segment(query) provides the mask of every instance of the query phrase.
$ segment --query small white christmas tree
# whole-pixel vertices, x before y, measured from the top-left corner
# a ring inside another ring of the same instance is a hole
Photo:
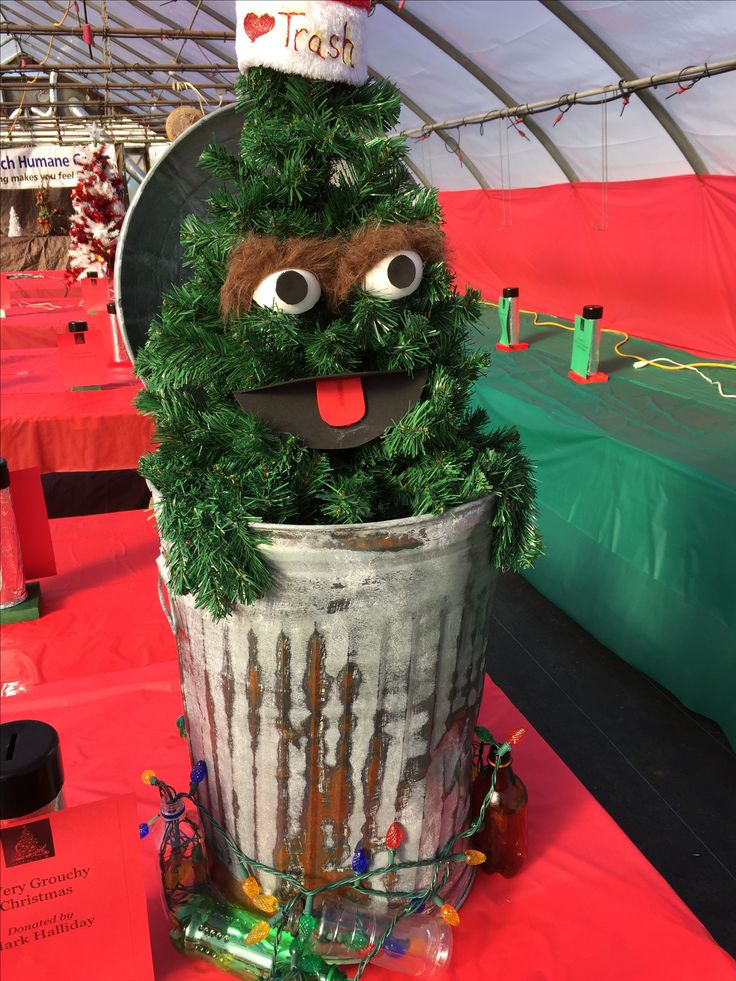
[[[70,223],[70,242],[67,279],[73,281],[92,271],[105,275],[112,269],[118,237],[125,211],[122,181],[113,168],[104,143],[94,147],[88,147],[80,156],[78,182],[71,195],[74,213]]]
[[[9,214],[8,229],[8,237],[17,237],[22,235],[22,228],[16,211],[13,205],[11,206]]]

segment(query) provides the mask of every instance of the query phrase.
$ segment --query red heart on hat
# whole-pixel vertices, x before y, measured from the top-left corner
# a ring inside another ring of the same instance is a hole
[[[259,37],[268,33],[275,27],[275,20],[273,16],[266,14],[259,16],[251,12],[246,15],[244,19],[244,31],[253,43]]]

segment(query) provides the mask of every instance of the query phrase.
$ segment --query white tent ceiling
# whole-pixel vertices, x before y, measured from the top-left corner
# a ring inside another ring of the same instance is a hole
[[[391,0],[377,6],[369,22],[369,62],[375,73],[395,80],[402,94],[401,129],[559,96],[568,93],[734,57],[736,53],[736,2],[732,0],[491,0],[408,0],[404,7]],[[678,86],[671,84],[633,96],[622,114],[620,101],[604,107],[575,105],[555,127],[556,111],[538,115],[521,124],[525,139],[505,120],[453,130],[411,142],[411,159],[427,181],[443,189],[540,186],[569,180],[601,180],[606,164],[608,180],[627,180],[696,172],[736,174],[736,72],[703,79],[685,93],[672,96]],[[110,27],[154,28],[158,35],[147,39],[109,37],[113,66],[108,80],[127,87],[110,89],[107,98],[129,117],[138,117],[159,134],[168,113],[177,101],[199,102],[195,92],[174,93],[172,83],[178,79],[198,87],[210,109],[231,98],[228,90],[212,88],[234,80],[234,42],[222,39],[178,40],[165,36],[176,27],[217,33],[234,29],[234,2],[226,0],[87,0],[88,19],[97,34],[92,56],[81,39],[55,36],[44,67],[97,65],[97,75],[64,69],[64,79],[103,87],[105,78],[101,25],[105,8]],[[48,26],[63,19],[66,1],[2,0],[2,18],[6,24]],[[19,63],[10,59],[20,50],[29,64],[41,62],[49,46],[49,37],[5,29],[0,57],[8,68]],[[182,65],[177,72],[147,69],[148,64],[169,64],[176,60]],[[64,26],[78,26],[72,1]],[[27,97],[26,107],[43,87],[42,77]],[[13,82],[22,89],[20,76],[4,75],[4,83]],[[34,121],[34,137],[38,143],[43,124]],[[136,88],[155,82],[161,89]],[[7,143],[6,119],[0,130]]]

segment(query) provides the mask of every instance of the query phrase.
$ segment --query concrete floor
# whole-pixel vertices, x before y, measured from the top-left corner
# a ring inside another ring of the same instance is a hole
[[[667,881],[723,948],[736,957],[736,757],[717,724],[686,709],[674,696],[608,650],[530,586],[522,577],[510,574],[500,577],[493,617],[493,640],[487,666],[489,674]]]

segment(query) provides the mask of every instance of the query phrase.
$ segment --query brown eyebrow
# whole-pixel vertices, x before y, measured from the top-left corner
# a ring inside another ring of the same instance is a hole
[[[250,310],[254,291],[263,279],[273,272],[289,268],[302,268],[314,273],[330,301],[331,287],[340,249],[344,247],[342,238],[291,238],[280,240],[273,236],[250,235],[231,251],[225,280],[220,292],[220,309],[223,320],[235,319]]]
[[[379,225],[373,224],[362,226],[347,242],[340,256],[331,290],[337,302],[345,300],[355,285],[359,284],[372,267],[392,252],[416,251],[427,264],[445,259],[445,247],[444,236],[437,226],[423,222],[411,222],[402,224]]]
[[[445,238],[437,226],[422,222],[384,225],[370,224],[363,226],[349,239],[338,236],[330,238],[291,238],[280,240],[274,236],[249,235],[231,251],[225,280],[220,292],[220,311],[224,320],[236,319],[250,309],[255,288],[270,274],[286,268],[303,268],[313,273],[319,281],[330,307],[346,299],[354,287],[361,282],[370,269],[390,253],[409,250],[417,252],[426,264],[445,259]]]

